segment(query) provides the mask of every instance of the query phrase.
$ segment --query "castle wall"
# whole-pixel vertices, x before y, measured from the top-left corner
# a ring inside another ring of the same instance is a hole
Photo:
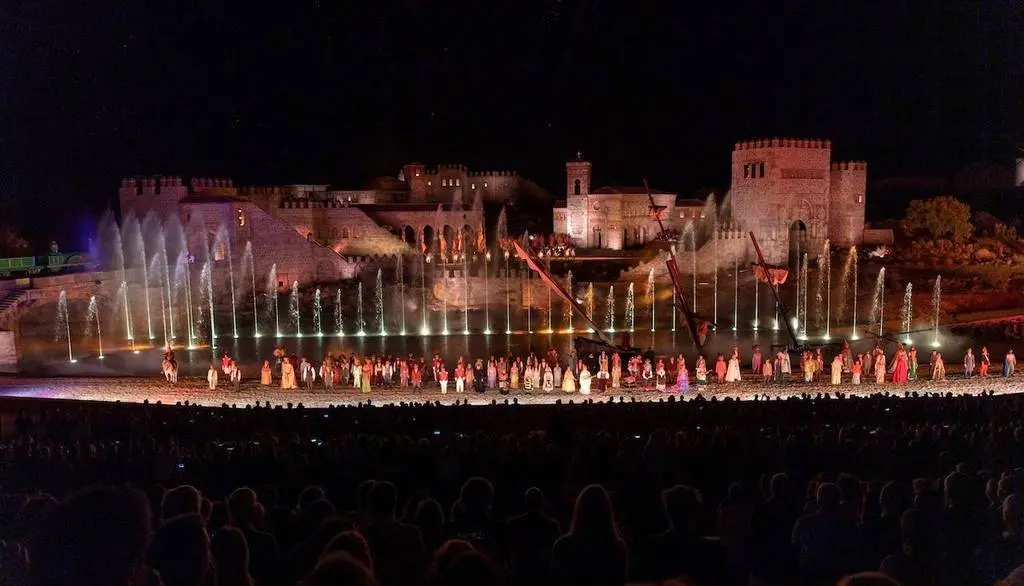
[[[141,219],[151,211],[162,219],[179,214],[178,202],[188,195],[188,189],[179,177],[167,176],[169,177],[132,177],[122,179],[118,193],[120,207],[122,218],[132,214]]]
[[[381,255],[406,253],[408,249],[397,235],[390,232],[357,207],[329,204],[322,202],[300,201],[287,201],[275,210],[275,216],[286,224],[302,238],[319,242],[336,253],[344,255]]]

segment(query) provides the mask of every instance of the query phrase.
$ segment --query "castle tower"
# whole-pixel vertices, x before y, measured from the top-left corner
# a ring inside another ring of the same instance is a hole
[[[805,251],[813,259],[819,254],[829,231],[831,144],[829,140],[811,139],[773,138],[739,142],[733,149],[730,196],[731,220],[738,228],[755,232],[769,262],[780,263],[788,260],[793,264]]]
[[[410,163],[403,166],[402,171],[404,178],[410,189],[410,200],[413,202],[425,202],[427,199],[427,173],[424,165],[417,163]]]
[[[863,161],[834,162],[831,167],[831,173],[828,235],[832,245],[843,246],[858,245],[862,243],[865,219],[865,201],[867,166]]]
[[[567,196],[585,196],[589,194],[591,182],[591,174],[592,166],[591,162],[583,160],[581,152],[577,152],[576,160],[566,161],[567,181]]]
[[[593,245],[590,241],[589,200],[592,166],[591,162],[583,160],[582,153],[577,151],[576,160],[566,161],[566,225],[565,230],[575,245],[587,247]]]

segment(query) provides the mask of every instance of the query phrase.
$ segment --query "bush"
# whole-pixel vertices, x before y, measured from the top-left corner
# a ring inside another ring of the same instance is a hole
[[[973,233],[970,209],[968,205],[952,197],[946,196],[940,196],[935,198],[911,201],[905,216],[900,225],[907,236],[924,233],[933,238],[940,238],[947,237],[960,243]]]

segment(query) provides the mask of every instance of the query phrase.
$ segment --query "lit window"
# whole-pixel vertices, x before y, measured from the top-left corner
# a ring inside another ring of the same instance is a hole
[[[244,227],[246,224],[246,219],[243,211],[241,208],[237,208],[237,222],[239,227]]]
[[[488,187],[488,183],[486,182],[484,182],[483,187],[486,188]]]
[[[858,195],[857,198],[857,203],[859,204],[863,203],[863,195]]]
[[[415,171],[415,176],[418,177],[420,176],[420,172],[418,171],[419,170]]]
[[[445,178],[443,179],[442,180],[442,186],[447,187],[448,185],[448,180],[449,179]]]
[[[456,178],[455,181],[455,185],[457,186],[461,186],[461,183],[460,178]]]
[[[430,187],[432,186],[432,181],[428,180],[427,182],[427,186]]]
[[[476,188],[475,184],[471,184],[471,189],[473,190],[477,189]]]

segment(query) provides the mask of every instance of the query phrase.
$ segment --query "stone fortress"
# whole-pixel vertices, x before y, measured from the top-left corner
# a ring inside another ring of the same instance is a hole
[[[462,165],[443,165],[432,169],[417,163],[405,164],[396,177],[377,177],[359,189],[336,189],[329,185],[237,186],[229,179],[192,178],[187,184],[177,177],[135,177],[123,179],[118,193],[122,215],[176,217],[186,226],[194,215],[201,217],[210,238],[223,226],[235,251],[250,243],[261,274],[276,264],[282,287],[297,279],[305,283],[352,277],[359,269],[353,263],[359,259],[415,254],[434,243],[439,231],[453,244],[460,230],[468,242],[482,229],[490,234],[494,226],[486,226],[481,203],[505,204],[524,196],[550,202],[550,196],[535,183],[513,172],[475,172]],[[769,262],[783,263],[806,250],[815,258],[827,239],[836,247],[863,243],[867,164],[860,162],[833,162],[829,140],[777,138],[738,142],[733,150],[730,191],[718,207],[654,188],[652,194],[667,229],[683,232],[690,225],[709,226],[739,250],[729,254],[753,259],[746,232],[754,231]],[[659,227],[651,212],[646,188],[640,186],[592,188],[592,163],[579,154],[566,163],[566,198],[552,206],[553,232],[568,234],[577,248],[615,251],[647,245],[659,236]]]
[[[827,238],[835,246],[859,245],[863,242],[865,221],[866,162],[832,162],[829,140],[776,138],[737,142],[732,153],[731,183],[728,195],[716,208],[698,200],[678,199],[676,195],[652,188],[651,193],[656,205],[664,209],[661,215],[666,229],[682,232],[689,226],[718,221],[711,229],[719,231],[721,240],[740,241],[738,255],[752,260],[753,254],[746,232],[754,231],[768,263],[784,263],[800,251],[809,251],[813,259]],[[578,247],[616,250],[648,242],[657,236],[658,225],[651,213],[648,195],[644,187],[603,187],[591,191],[591,163],[579,157],[566,163],[566,202],[552,211],[555,231],[570,234]]]

